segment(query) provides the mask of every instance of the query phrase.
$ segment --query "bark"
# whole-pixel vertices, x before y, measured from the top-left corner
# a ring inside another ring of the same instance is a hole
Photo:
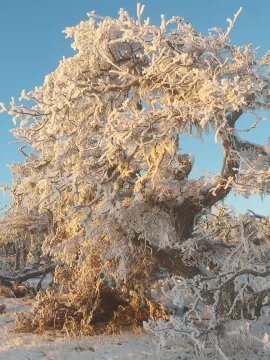
[[[251,288],[248,289],[249,291],[242,300],[237,300],[234,305],[232,312],[230,310],[235,300],[237,293],[234,287],[232,282],[223,291],[223,295],[221,299],[219,308],[217,309],[219,316],[226,317],[230,319],[238,320],[240,319],[253,320],[260,317],[262,308],[270,304],[270,288],[261,291],[256,293],[255,294]]]
[[[183,259],[182,253],[178,251],[174,250],[169,251],[161,250],[155,250],[155,248],[152,252],[152,256],[157,260],[160,266],[161,267],[166,268],[170,273],[187,278],[192,278],[195,276],[200,274],[200,273],[199,269],[195,266],[189,266],[184,263],[182,257]]]
[[[261,316],[262,307],[270,304],[270,287],[259,292],[254,292],[251,286],[247,286],[240,299],[235,298],[240,294],[235,290],[234,280],[240,276],[249,274],[258,277],[265,278],[270,276],[270,270],[268,270],[261,272],[251,269],[244,269],[235,273],[220,286],[218,295],[218,300],[214,295],[213,291],[207,291],[201,295],[206,305],[212,305],[216,302],[216,312],[218,316],[231,319],[240,319],[242,318],[251,320]],[[209,280],[209,278],[203,278],[200,280],[204,281]]]
[[[188,266],[183,262],[182,255],[180,251],[169,249],[171,250],[157,249],[146,242],[143,246],[142,243],[137,237],[137,239],[133,239],[133,243],[137,246],[142,246],[145,250],[158,264],[160,268],[166,268],[170,273],[187,278],[192,278],[200,273],[198,268],[194,266]]]
[[[223,199],[231,190],[232,186],[225,187],[227,183],[230,178],[236,179],[235,178],[238,173],[239,169],[239,161],[235,160],[233,155],[231,154],[231,150],[239,151],[241,147],[241,141],[234,135],[232,131],[237,120],[239,119],[243,112],[242,110],[231,113],[227,118],[228,126],[227,129],[220,131],[219,137],[221,141],[224,156],[222,168],[219,176],[216,182],[206,189],[202,189],[201,193],[204,197],[204,207],[211,207],[217,202]]]
[[[227,129],[220,131],[219,137],[221,141],[222,146],[224,155],[222,169],[219,176],[217,181],[207,189],[202,189],[201,193],[204,197],[204,207],[208,208],[224,198],[231,190],[234,184],[226,186],[228,181],[231,177],[234,181],[239,171],[240,164],[232,152],[233,151],[239,152],[243,150],[247,150],[251,149],[261,154],[266,156],[267,153],[262,146],[247,141],[243,141],[233,132],[235,124],[242,114],[242,110],[234,112],[227,117],[227,121],[229,126]]]
[[[265,306],[270,305],[270,288],[261,291],[257,293],[252,294],[247,300],[238,302],[236,305],[237,312],[239,315],[243,313],[245,319],[250,319],[259,318],[261,315],[261,311],[263,306]]]
[[[22,241],[18,240],[16,242],[16,249],[15,262],[14,269],[15,271],[20,269],[21,261],[21,242]]]

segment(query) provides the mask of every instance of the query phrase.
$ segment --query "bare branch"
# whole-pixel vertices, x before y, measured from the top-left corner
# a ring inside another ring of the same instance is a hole
[[[40,277],[38,276],[43,276],[51,272],[53,272],[57,265],[59,265],[59,263],[54,263],[43,269],[27,273],[23,275],[18,275],[20,276],[13,277],[2,275],[0,273],[0,280],[9,281],[9,282],[13,282],[15,286],[19,286],[21,283],[30,279]]]

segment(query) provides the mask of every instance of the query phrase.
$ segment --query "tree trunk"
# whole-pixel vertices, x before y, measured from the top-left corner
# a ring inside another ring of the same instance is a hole
[[[16,252],[15,259],[14,270],[16,270],[16,271],[20,269],[21,261],[21,240],[17,240],[16,243]]]
[[[167,269],[171,274],[187,278],[192,278],[200,273],[199,269],[195,266],[189,266],[184,263],[183,258],[183,253],[177,249],[173,249],[170,247],[162,249],[157,248],[151,244],[144,240],[139,240],[139,233],[133,242],[136,246],[141,246],[157,263],[158,267]],[[169,207],[165,204],[161,204],[161,211],[164,211],[171,216],[171,221],[176,231],[178,242],[179,244],[192,237],[192,234],[194,226],[194,220],[197,215],[201,211],[202,207],[198,205],[194,206],[190,199],[186,199],[184,203],[177,207]]]

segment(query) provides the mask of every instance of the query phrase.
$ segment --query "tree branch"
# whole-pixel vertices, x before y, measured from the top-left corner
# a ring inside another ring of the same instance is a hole
[[[256,213],[251,210],[248,209],[247,212],[248,214],[249,212],[253,214],[254,217],[261,219],[265,219],[267,217]]]
[[[23,275],[20,275],[16,277],[5,276],[0,274],[0,280],[2,280],[8,282],[13,282],[15,286],[17,286],[21,284],[21,283],[30,279],[45,275],[53,271],[59,263],[56,263],[52,264],[42,270],[39,270],[27,273]]]
[[[222,169],[219,176],[217,181],[209,187],[202,189],[201,193],[204,197],[204,207],[210,207],[216,203],[224,198],[231,190],[234,185],[234,181],[239,171],[240,161],[237,159],[235,159],[235,152],[239,152],[244,150],[253,149],[259,153],[266,156],[267,154],[263,147],[259,145],[251,143],[247,141],[242,141],[234,132],[234,126],[237,121],[244,112],[240,110],[234,112],[227,116],[227,121],[230,128],[220,131],[219,135],[221,142],[223,150],[224,156]],[[233,180],[231,184],[228,181]]]

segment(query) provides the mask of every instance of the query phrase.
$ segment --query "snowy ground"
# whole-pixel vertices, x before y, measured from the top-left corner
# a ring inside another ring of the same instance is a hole
[[[179,352],[175,349],[167,349],[161,353],[157,353],[157,349],[152,337],[146,334],[136,335],[93,337],[72,339],[65,336],[55,337],[51,334],[40,335],[16,333],[13,329],[14,323],[14,316],[16,312],[23,311],[30,309],[32,303],[23,299],[17,299],[0,297],[0,305],[4,303],[7,305],[5,314],[0,315],[0,360],[15,360],[19,359],[36,360],[74,360],[94,360],[98,359],[107,360],[145,360],[178,359]]]
[[[196,354],[192,345],[182,340],[177,344],[173,344],[158,352],[157,342],[156,338],[143,332],[139,335],[131,334],[125,334],[112,336],[76,338],[76,339],[63,335],[50,332],[40,335],[25,333],[19,333],[14,331],[15,314],[19,312],[31,309],[32,304],[30,299],[25,298],[19,299],[7,297],[5,293],[0,292],[0,310],[2,303],[6,305],[5,313],[0,314],[0,360],[97,360],[188,360],[192,359],[197,360],[225,360],[214,350],[213,352],[213,346],[205,349],[203,353]],[[222,347],[226,352],[228,360],[270,360],[270,311],[266,308],[263,315],[259,321],[247,323],[234,322],[227,326],[227,331],[232,334],[220,342]],[[248,341],[244,341],[243,337],[236,336],[233,331],[237,327],[243,325],[244,331],[249,324],[251,332]],[[43,287],[51,281],[51,276],[49,273],[43,281]],[[39,279],[31,279],[31,286],[37,285]]]
[[[99,360],[177,360],[195,359],[198,360],[215,360],[219,359],[218,354],[206,350],[204,354],[199,355],[195,355],[188,344],[183,344],[176,346],[171,346],[158,353],[153,337],[145,334],[137,335],[125,335],[97,337],[92,337],[72,339],[66,336],[59,336],[55,337],[52,333],[47,333],[43,335],[17,333],[13,330],[14,324],[14,317],[16,312],[25,311],[31,308],[31,300],[0,297],[0,304],[7,304],[6,313],[0,315],[0,360],[17,360],[21,359],[32,360]],[[260,321],[252,324],[253,329],[254,339],[245,343],[240,339],[232,336],[228,343],[231,348],[228,359],[247,360],[270,360],[270,352],[268,340],[268,334],[270,338],[270,317],[264,316]]]

